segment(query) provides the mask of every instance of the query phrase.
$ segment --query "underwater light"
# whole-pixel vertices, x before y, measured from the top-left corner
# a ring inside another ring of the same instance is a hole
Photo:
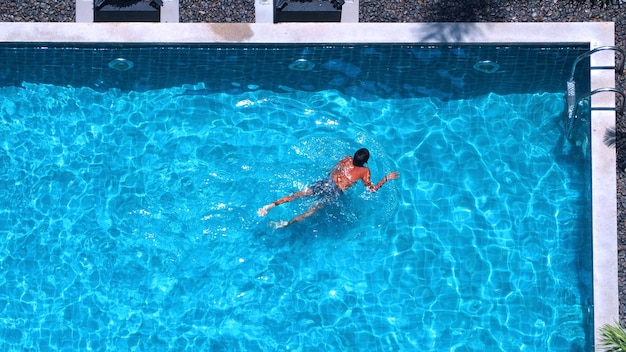
[[[473,68],[478,71],[485,73],[493,73],[497,72],[500,66],[496,63],[488,60],[483,60],[485,61],[480,61],[475,64],[474,64]]]
[[[132,61],[122,58],[118,58],[109,62],[108,65],[110,68],[121,72],[126,71],[134,67],[134,63]]]
[[[299,59],[288,65],[289,69],[299,71],[308,71],[312,70],[315,65],[315,64],[305,59]]]

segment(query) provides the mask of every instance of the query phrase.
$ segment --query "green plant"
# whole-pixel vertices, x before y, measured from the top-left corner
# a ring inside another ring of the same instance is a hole
[[[605,324],[600,330],[600,336],[601,334],[599,349],[602,350],[612,352],[626,352],[626,330],[618,321],[613,325]]]
[[[603,141],[605,145],[611,148],[615,148],[617,143],[617,136],[616,129],[614,128],[606,128],[604,136]]]

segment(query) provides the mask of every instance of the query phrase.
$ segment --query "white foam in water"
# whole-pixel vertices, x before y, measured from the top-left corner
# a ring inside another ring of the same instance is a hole
[[[434,99],[381,100],[366,102],[348,98],[335,91],[311,93],[258,91],[232,96],[224,94],[179,95],[180,91],[108,92],[30,84],[20,88],[0,88],[0,159],[4,170],[0,177],[0,229],[9,233],[0,240],[0,257],[4,270],[0,292],[4,324],[2,343],[8,350],[40,345],[77,350],[107,346],[112,349],[243,350],[305,350],[398,351],[466,349],[492,351],[530,350],[570,351],[583,349],[588,339],[582,290],[592,285],[578,276],[580,249],[591,230],[584,217],[571,216],[589,211],[587,182],[578,170],[588,163],[581,152],[553,157],[562,133],[557,113],[564,107],[562,94],[499,96],[445,102]],[[257,208],[321,179],[338,160],[362,147],[370,148],[372,179],[375,183],[389,172],[399,170],[401,179],[389,181],[378,193],[370,194],[360,184],[312,217],[284,229],[273,230],[270,222],[286,221],[315,203],[313,198],[283,204],[259,218]],[[76,102],[64,105],[49,99]],[[49,107],[59,110],[51,119]],[[334,63],[336,70],[352,70]]]

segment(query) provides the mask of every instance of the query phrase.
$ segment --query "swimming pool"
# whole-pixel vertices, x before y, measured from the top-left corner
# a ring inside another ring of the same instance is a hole
[[[592,219],[577,215],[591,212],[591,142],[569,143],[562,139],[563,85],[575,56],[589,49],[589,44],[529,45],[269,45],[47,45],[11,45],[10,68],[28,63],[25,84],[5,70],[2,92],[4,191],[3,217],[4,327],[2,337],[11,346],[39,347],[44,340],[53,347],[79,349],[90,347],[249,350],[414,350],[586,350],[593,341]],[[273,232],[268,221],[287,218],[308,208],[306,201],[275,209],[266,219],[255,216],[257,207],[319,179],[336,160],[362,146],[370,148],[374,179],[396,169],[403,175],[374,195],[353,189],[338,204],[291,228]],[[480,69],[489,62],[498,64],[494,73]],[[519,61],[530,62],[533,69],[519,71]],[[67,56],[76,66],[68,71]],[[37,70],[39,58],[46,69]],[[220,69],[234,65],[235,72]]]

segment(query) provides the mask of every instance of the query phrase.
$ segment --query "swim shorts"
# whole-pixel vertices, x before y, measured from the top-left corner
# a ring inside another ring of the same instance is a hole
[[[317,196],[324,202],[331,202],[335,200],[344,193],[337,185],[330,176],[322,180],[317,181],[310,186],[313,195]]]

